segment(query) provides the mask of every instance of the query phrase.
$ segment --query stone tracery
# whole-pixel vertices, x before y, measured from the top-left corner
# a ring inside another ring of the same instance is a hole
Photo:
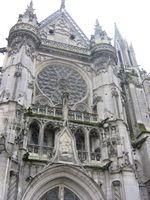
[[[63,102],[62,101],[61,97],[64,92],[68,92],[69,94],[69,104],[72,105],[80,101],[86,96],[87,90],[87,85],[85,81],[79,73],[73,69],[69,67],[62,65],[53,64],[46,67],[38,74],[37,79],[38,85],[41,90],[48,98],[52,100],[54,104],[60,104]]]

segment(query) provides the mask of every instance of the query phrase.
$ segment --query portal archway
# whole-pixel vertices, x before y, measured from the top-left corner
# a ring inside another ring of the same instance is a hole
[[[44,200],[46,199],[42,199],[47,193],[53,189],[61,186],[64,188],[66,188],[63,193],[63,195],[66,190],[73,192],[70,194],[74,194],[74,197],[78,199],[70,199],[73,200],[103,200],[107,199],[103,196],[103,193],[100,186],[89,177],[80,167],[76,167],[71,165],[59,164],[54,164],[52,165],[51,165],[33,178],[33,179],[26,190],[23,196],[22,200]],[[62,198],[61,200],[67,200],[67,199]]]

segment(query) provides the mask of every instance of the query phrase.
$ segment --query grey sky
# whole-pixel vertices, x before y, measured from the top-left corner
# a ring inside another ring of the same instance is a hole
[[[122,35],[129,43],[132,42],[134,47],[137,59],[139,64],[143,68],[150,72],[150,0],[66,0],[66,8],[67,10],[87,36],[90,37],[94,30],[94,26],[96,18],[98,18],[101,25],[107,32],[111,38],[113,38],[114,26],[114,22],[116,22],[120,31]],[[6,46],[6,42],[5,38],[9,37],[8,36],[9,30],[17,21],[18,15],[24,12],[30,0],[5,0],[1,3],[0,12],[0,23],[1,27],[0,34],[0,47]],[[37,15],[39,22],[51,14],[58,9],[59,9],[61,0],[33,0],[35,11]],[[0,65],[2,65],[2,55],[0,58]]]

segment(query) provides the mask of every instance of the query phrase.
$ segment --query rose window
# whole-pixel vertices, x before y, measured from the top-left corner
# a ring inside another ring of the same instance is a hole
[[[81,75],[80,74],[80,73],[73,69],[68,66],[58,65],[59,64],[54,64],[46,67],[38,74],[37,78],[37,82],[39,87],[43,94],[47,96],[48,98],[52,100],[54,104],[61,104],[62,102],[62,94],[66,92],[69,93],[69,104],[72,105],[80,101],[86,96],[87,92],[87,85],[85,81]]]

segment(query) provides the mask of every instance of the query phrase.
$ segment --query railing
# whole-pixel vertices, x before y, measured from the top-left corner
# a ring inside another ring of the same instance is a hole
[[[97,122],[98,118],[97,120],[97,114],[91,113],[81,112],[79,111],[69,110],[68,117],[69,120],[73,121],[76,120],[74,121],[90,122]],[[56,107],[41,107],[33,106],[31,109],[32,112],[37,114],[41,114],[49,116],[58,117],[63,117],[63,115],[62,108]]]
[[[48,157],[48,158],[52,158],[53,156],[53,152],[54,148],[53,147],[45,146],[41,146],[33,144],[28,144],[28,149],[29,153],[34,154],[35,154]]]
[[[32,144],[28,144],[28,150],[30,153],[37,154],[39,153],[40,147],[39,145]]]
[[[49,159],[51,159],[53,157],[54,153],[54,149],[53,147],[45,146],[41,146],[33,144],[28,144],[28,148],[29,154],[30,152],[33,156],[33,154],[40,155],[43,157],[45,157]],[[89,161],[88,160],[88,152],[86,151],[82,151],[78,150],[78,157],[81,162]],[[99,152],[90,152],[90,157],[91,161],[100,161],[101,157],[101,153]]]
[[[100,161],[101,157],[101,153],[97,152],[92,152],[90,153],[91,161]]]
[[[45,155],[49,157],[50,158],[54,157],[53,156],[53,152],[54,148],[48,146],[44,146],[43,145],[42,150],[43,155]]]

